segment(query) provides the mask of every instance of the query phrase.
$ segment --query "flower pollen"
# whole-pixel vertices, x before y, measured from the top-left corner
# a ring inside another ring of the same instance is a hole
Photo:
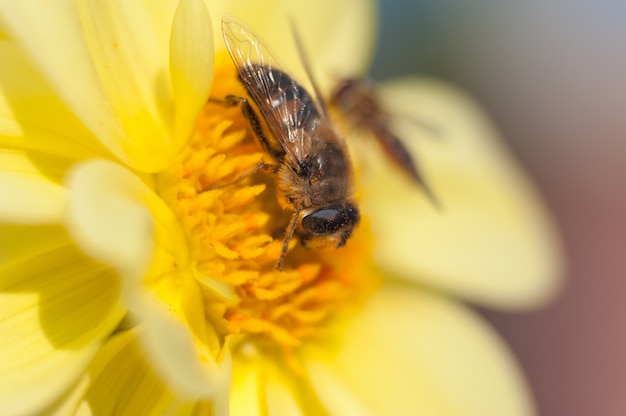
[[[218,57],[212,98],[198,118],[194,134],[170,170],[159,178],[158,191],[177,215],[187,237],[193,274],[202,291],[206,318],[220,335],[240,334],[285,350],[291,350],[299,346],[303,340],[322,337],[323,323],[362,299],[373,287],[372,271],[363,260],[368,258],[370,246],[366,220],[360,225],[345,247],[309,250],[301,246],[297,238],[292,239],[281,271],[275,269],[283,244],[284,233],[292,213],[280,208],[274,192],[274,177],[257,169],[260,163],[275,163],[254,138],[239,107],[218,102],[229,94],[244,96],[244,91],[238,82],[230,61]]]

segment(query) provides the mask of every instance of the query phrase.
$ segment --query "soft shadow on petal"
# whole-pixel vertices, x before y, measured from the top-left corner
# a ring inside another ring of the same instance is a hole
[[[17,148],[38,151],[71,159],[82,159],[96,156],[107,157],[108,153],[102,145],[68,108],[61,100],[50,84],[46,81],[33,65],[33,63],[14,42],[0,40],[0,114],[0,147]]]
[[[104,338],[112,331],[122,318],[123,311],[119,303],[120,288],[118,279],[105,267],[87,258],[71,241],[61,226],[1,226],[0,251],[2,256],[0,267],[0,340],[0,408],[9,414],[33,414],[50,405],[75,383]]]
[[[67,191],[61,184],[61,178],[72,162],[63,158],[41,153],[7,149],[1,149],[0,154],[0,220],[5,223],[42,224],[58,223],[62,222],[67,204]]]
[[[190,408],[191,404],[178,400],[174,396],[159,379],[147,363],[136,341],[133,330],[115,336],[106,343],[100,350],[89,367],[88,372],[91,383],[81,407],[84,412],[89,409],[96,415],[102,415],[125,414],[130,415],[159,414],[190,414],[190,411],[184,412],[184,408]]]
[[[362,146],[367,163],[363,168],[362,185],[365,191],[365,210],[372,216],[378,264],[405,278],[441,288],[476,302],[503,308],[530,308],[550,300],[559,288],[562,271],[562,255],[554,227],[536,191],[503,146],[493,127],[473,102],[459,92],[444,84],[432,81],[416,79],[393,82],[383,90],[388,107],[398,114],[414,118],[437,129],[437,133],[430,133],[407,121],[398,124],[396,130],[419,162],[423,173],[442,206],[440,211],[427,202],[423,192],[380,156],[381,152],[371,146]]]
[[[480,318],[469,310],[452,302],[425,292],[412,291],[404,287],[384,288],[372,297],[361,311],[338,332],[340,338],[332,349],[310,350],[305,365],[310,374],[312,383],[331,414],[364,414],[364,408],[377,415],[401,415],[528,416],[534,413],[527,389],[512,357],[502,342]]]
[[[285,0],[264,1],[217,2],[207,0],[213,19],[214,36],[218,50],[225,49],[222,38],[220,21],[224,14],[230,14],[250,27],[269,47],[277,56],[278,60],[301,82],[307,84],[307,80],[295,42],[290,23],[292,18],[297,30],[303,41],[305,52],[312,64],[315,77],[323,90],[327,90],[337,76],[361,75],[366,69],[374,52],[373,47],[376,34],[377,9],[374,1],[365,1],[353,0],[338,2],[329,0],[310,2],[293,2]]]
[[[184,0],[179,3],[172,26],[172,32],[170,48],[170,67],[175,107],[174,110],[173,135],[176,142],[175,147],[179,148],[188,139],[195,124],[195,120],[208,99],[213,76],[213,42],[211,20],[205,5],[202,0]]]
[[[112,337],[100,350],[88,369],[88,374],[92,382],[79,409],[79,414],[94,414],[98,415],[119,414],[137,415],[150,414],[228,416],[227,407],[220,405],[220,401],[199,401],[183,396],[178,396],[164,384],[146,358],[138,339],[138,333],[142,328],[136,328]],[[222,391],[221,403],[226,404],[227,386]]]

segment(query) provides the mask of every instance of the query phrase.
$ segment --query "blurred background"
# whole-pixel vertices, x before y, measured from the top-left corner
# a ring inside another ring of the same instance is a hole
[[[541,415],[552,416],[626,415],[626,207],[626,2],[605,0],[527,0],[523,1],[479,0],[468,2],[445,0],[381,0],[381,36],[371,77],[380,80],[400,75],[425,74],[451,81],[471,93],[489,112],[514,153],[541,190],[560,227],[568,258],[567,284],[560,298],[543,309],[530,313],[505,313],[482,311],[501,333],[520,360],[532,387]]]

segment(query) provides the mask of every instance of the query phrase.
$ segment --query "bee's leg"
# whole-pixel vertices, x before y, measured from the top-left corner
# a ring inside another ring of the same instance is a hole
[[[442,206],[440,202],[425,178],[421,172],[415,159],[410,153],[406,147],[398,137],[391,133],[387,126],[379,123],[374,123],[371,128],[374,137],[382,148],[387,157],[394,163],[408,174],[412,180],[421,187],[426,196],[435,208],[441,210]]]
[[[293,214],[291,219],[287,227],[283,244],[282,250],[276,266],[276,270],[281,270],[283,261],[287,251],[289,243],[291,240],[295,231],[300,212],[300,209],[296,209],[296,210]]]
[[[237,106],[239,102],[232,98],[237,98],[239,97],[233,95],[229,95],[224,99],[222,99],[211,97],[206,101],[208,102],[226,107],[232,107]]]
[[[331,95],[330,103],[340,111],[357,126],[362,127],[370,132],[372,137],[377,141],[388,158],[401,169],[409,175],[411,179],[421,187],[429,200],[436,208],[440,209],[441,205],[435,194],[418,168],[416,161],[400,139],[389,129],[390,117],[380,103],[373,85],[363,79],[354,78],[344,80],[338,83]],[[435,127],[422,123],[422,128],[432,134],[436,134]]]
[[[278,163],[284,159],[285,153],[283,150],[272,146],[264,132],[262,126],[260,119],[247,98],[234,95],[227,95],[224,100],[210,98],[209,101],[219,104],[230,106],[234,106],[239,105],[243,115],[248,121],[253,132],[262,146]]]
[[[242,174],[233,180],[224,184],[209,187],[202,190],[199,192],[201,193],[224,188],[235,184],[259,171],[262,171],[271,174],[276,174],[278,170],[279,166],[277,165],[269,164],[262,162],[252,168]]]

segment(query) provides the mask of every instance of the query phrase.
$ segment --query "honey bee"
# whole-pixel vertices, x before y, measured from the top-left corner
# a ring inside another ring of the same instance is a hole
[[[368,130],[377,141],[388,158],[407,174],[415,182],[420,185],[428,198],[435,207],[440,208],[440,204],[419,170],[415,161],[402,142],[392,131],[390,127],[391,117],[382,106],[374,88],[373,84],[364,79],[348,78],[339,81],[332,92],[329,101],[330,105],[336,108],[357,127]],[[433,127],[417,121],[418,125],[432,134],[438,133]]]
[[[310,248],[330,246],[340,247],[344,245],[359,222],[360,212],[354,199],[352,166],[348,155],[344,140],[328,116],[301,49],[301,55],[316,93],[315,98],[283,68],[262,40],[244,25],[230,18],[223,18],[222,23],[223,38],[229,53],[237,69],[239,77],[254,105],[261,114],[261,119],[248,99],[244,97],[226,97],[230,100],[239,104],[261,146],[273,157],[275,165],[262,164],[259,168],[275,173],[278,202],[283,209],[292,211],[292,216],[286,229],[282,250],[275,269],[280,270],[290,241],[295,233],[299,237],[303,245]],[[265,134],[261,121],[265,123],[271,135]]]

